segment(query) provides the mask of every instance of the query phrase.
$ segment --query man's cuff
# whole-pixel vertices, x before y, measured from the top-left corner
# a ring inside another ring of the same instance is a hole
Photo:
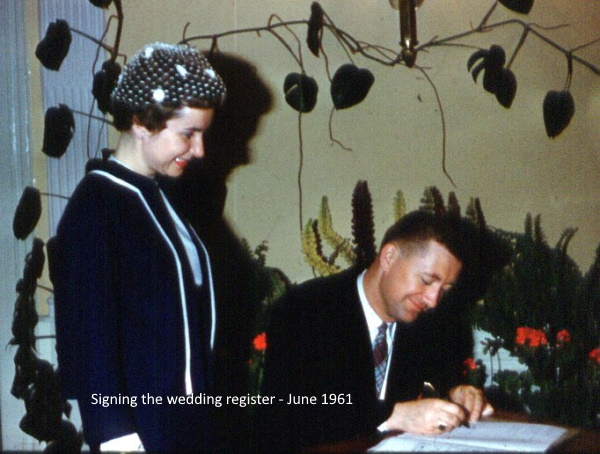
[[[144,450],[143,445],[137,433],[127,435],[114,439],[110,440],[101,444],[100,449],[102,451],[131,452],[143,452]]]
[[[378,426],[377,430],[381,433],[386,432],[389,430],[388,426],[387,421],[384,421],[383,423]]]

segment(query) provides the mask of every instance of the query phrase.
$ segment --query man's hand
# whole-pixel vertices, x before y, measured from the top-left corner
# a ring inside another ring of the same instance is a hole
[[[460,385],[451,389],[449,393],[449,397],[451,401],[461,406],[466,413],[469,421],[472,422],[479,420],[483,416],[489,416],[493,414],[494,410],[492,406],[486,401],[482,390],[468,385]]]
[[[418,434],[438,434],[448,432],[461,425],[468,418],[468,414],[460,405],[440,399],[434,398],[426,398],[402,403],[396,403],[392,414],[385,423],[386,430],[395,430]]]

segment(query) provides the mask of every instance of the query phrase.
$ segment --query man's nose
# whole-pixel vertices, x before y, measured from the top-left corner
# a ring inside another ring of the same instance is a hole
[[[441,297],[442,290],[441,286],[433,285],[428,287],[425,293],[425,299],[424,297],[425,302],[430,309],[434,309],[438,304]]]

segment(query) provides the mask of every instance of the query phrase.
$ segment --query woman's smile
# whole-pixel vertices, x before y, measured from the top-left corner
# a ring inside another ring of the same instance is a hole
[[[180,157],[178,157],[174,159],[176,165],[183,169],[184,168],[185,168],[190,161],[187,159]]]

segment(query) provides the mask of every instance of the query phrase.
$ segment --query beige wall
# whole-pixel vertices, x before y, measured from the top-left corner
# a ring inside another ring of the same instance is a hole
[[[304,45],[305,27],[297,27],[306,69],[320,84],[319,103],[312,113],[303,115],[304,172],[304,220],[316,216],[322,195],[328,195],[335,229],[350,237],[350,197],[357,179],[367,180],[373,196],[378,241],[392,218],[392,201],[398,188],[404,192],[409,209],[417,208],[425,186],[436,185],[444,194],[453,189],[464,209],[471,197],[480,197],[488,222],[495,227],[521,231],[526,213],[539,214],[549,242],[554,244],[565,227],[580,228],[570,247],[571,255],[586,272],[600,240],[600,184],[600,76],[576,63],[571,90],[576,102],[576,114],[569,128],[555,140],[547,139],[542,118],[542,102],[546,91],[562,89],[566,75],[566,58],[531,34],[512,67],[519,84],[513,107],[508,111],[471,79],[465,64],[473,49],[457,47],[433,48],[418,55],[417,63],[427,68],[439,91],[445,114],[447,133],[447,168],[458,187],[453,187],[441,170],[442,134],[440,117],[433,91],[417,70],[400,66],[388,68],[355,55],[355,64],[371,69],[377,79],[367,99],[356,107],[335,113],[333,126],[335,137],[353,150],[345,151],[330,141],[327,123],[332,103],[323,58],[315,59]],[[282,87],[286,73],[300,70],[292,58],[270,33],[237,35],[218,41],[220,50],[236,53],[253,62],[275,95],[275,107],[265,119],[253,144],[253,163],[237,170],[228,183],[227,216],[240,236],[247,238],[253,246],[265,239],[269,242],[268,264],[282,269],[296,282],[312,276],[300,253],[297,176],[299,159],[298,116],[284,101]],[[188,36],[266,25],[272,12],[284,20],[308,19],[312,0],[251,0],[124,0],[125,20],[122,49],[129,56],[148,41],[179,42],[185,25],[189,21]],[[489,22],[518,18],[548,26],[570,22],[570,27],[544,32],[568,49],[599,37],[600,5],[594,1],[538,0],[529,16],[519,16],[499,6]],[[321,4],[336,25],[363,41],[398,50],[398,16],[386,0],[322,0]],[[465,31],[477,25],[493,2],[478,0],[426,0],[417,13],[420,42]],[[510,56],[519,39],[522,28],[514,25],[465,39],[460,42],[486,48],[493,43],[502,44]],[[324,41],[332,71],[349,60],[329,34]],[[582,50],[577,54],[600,67],[600,43]],[[197,47],[208,48],[211,41],[197,41]],[[287,39],[292,36],[278,28]]]

